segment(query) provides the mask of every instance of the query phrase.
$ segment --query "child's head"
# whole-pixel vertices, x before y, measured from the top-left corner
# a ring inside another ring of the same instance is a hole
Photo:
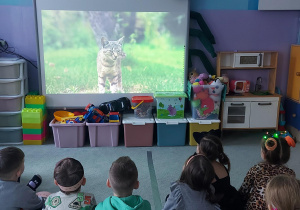
[[[84,170],[82,165],[78,160],[71,158],[64,158],[57,163],[54,170],[54,182],[60,189],[63,193],[68,194],[80,191],[81,187],[81,186],[85,185],[86,180],[84,176]]]
[[[230,170],[230,161],[228,157],[224,152],[224,151],[220,138],[215,135],[213,135],[209,134],[202,137],[200,133],[194,132],[194,137],[198,144],[197,147],[197,153],[202,154],[203,154],[211,161],[217,160],[224,165],[228,165],[228,170]]]
[[[300,186],[299,182],[295,177],[284,175],[279,175],[274,177],[268,182],[265,193],[265,198],[269,209],[286,210],[293,210],[297,208],[300,208]]]
[[[181,174],[179,181],[183,183],[186,183],[190,188],[194,190],[199,191],[205,190],[208,194],[207,199],[211,201],[213,201],[213,194],[210,188],[211,182],[213,181],[215,174],[214,169],[210,161],[204,155],[198,154],[197,155],[193,155],[189,157],[186,161]]]
[[[272,164],[283,164],[287,163],[290,157],[290,146],[295,146],[295,140],[290,137],[284,137],[277,133],[273,133],[275,134],[266,134],[263,138],[261,142],[261,144],[262,158],[268,162]]]
[[[0,178],[1,180],[12,181],[17,181],[18,179],[24,171],[24,158],[25,156],[22,150],[16,147],[7,147],[5,148],[0,150]]]
[[[112,188],[114,192],[115,196],[122,197],[126,197],[132,195],[133,188],[134,189],[138,189],[139,185],[138,176],[138,171],[136,166],[134,162],[127,156],[124,156],[119,158],[115,161],[112,164],[109,171],[109,178],[107,181],[107,186]]]

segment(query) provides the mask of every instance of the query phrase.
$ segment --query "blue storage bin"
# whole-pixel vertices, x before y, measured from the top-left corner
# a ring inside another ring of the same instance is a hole
[[[186,130],[187,122],[188,122],[185,118],[181,119],[159,119],[155,116],[155,121],[157,125],[157,146],[183,146],[185,145],[186,137]]]

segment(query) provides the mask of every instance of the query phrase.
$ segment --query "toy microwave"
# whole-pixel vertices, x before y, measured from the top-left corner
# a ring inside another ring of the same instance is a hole
[[[236,93],[242,93],[249,92],[250,84],[250,82],[246,80],[231,80],[230,83],[230,91]]]
[[[234,60],[233,67],[261,67],[263,66],[264,54],[265,53],[235,53],[234,56]]]

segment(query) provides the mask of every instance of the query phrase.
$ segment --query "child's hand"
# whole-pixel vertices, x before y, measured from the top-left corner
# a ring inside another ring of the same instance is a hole
[[[41,192],[37,192],[36,195],[43,198],[47,198],[51,193],[46,191],[39,191]]]

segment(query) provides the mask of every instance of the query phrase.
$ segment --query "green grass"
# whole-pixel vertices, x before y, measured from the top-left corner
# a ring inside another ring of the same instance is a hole
[[[122,61],[122,80],[124,92],[129,92],[133,93],[138,92],[144,93],[153,92],[157,90],[166,91],[182,91],[184,74],[183,68],[184,64],[183,58],[184,52],[180,49],[173,49],[167,52],[167,51],[150,47],[146,45],[124,45],[124,50],[127,56]],[[71,49],[49,50],[45,53],[45,72],[47,88],[46,89],[47,94],[64,93],[97,93],[98,91],[97,82],[98,84],[97,64],[96,60],[98,51],[97,47],[92,48],[81,48]],[[106,87],[110,86],[107,82]]]

